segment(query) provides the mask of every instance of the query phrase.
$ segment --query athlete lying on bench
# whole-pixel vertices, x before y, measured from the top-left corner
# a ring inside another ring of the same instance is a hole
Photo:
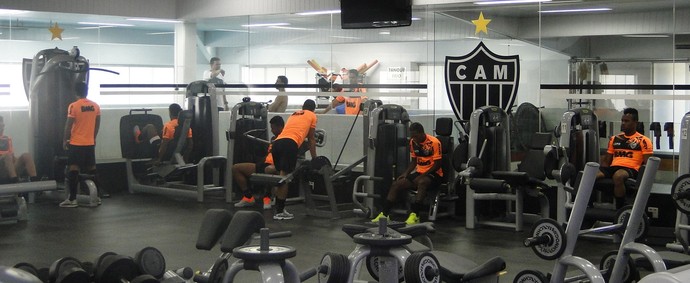
[[[243,198],[237,203],[234,206],[239,208],[253,206],[255,203],[255,199],[252,191],[248,185],[248,179],[252,174],[256,173],[277,174],[271,152],[272,145],[269,145],[267,156],[261,162],[255,163],[238,163],[233,165],[232,169],[233,179],[239,186],[243,194]],[[271,131],[276,138],[282,132],[284,125],[284,121],[282,117],[278,116],[274,116],[269,122],[271,127]],[[271,209],[271,204],[270,191],[269,189],[263,198],[263,205],[264,209]]]

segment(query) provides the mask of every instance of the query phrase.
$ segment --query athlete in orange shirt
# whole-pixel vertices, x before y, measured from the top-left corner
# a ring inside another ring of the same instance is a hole
[[[30,181],[37,181],[37,174],[34,162],[30,154],[28,153],[21,154],[18,158],[14,155],[14,149],[12,143],[12,139],[9,137],[4,135],[5,124],[4,123],[4,118],[0,115],[0,183],[18,183],[20,175],[28,176]]]
[[[606,178],[612,178],[614,183],[614,195],[616,199],[616,204],[617,210],[625,205],[625,180],[629,178],[636,178],[639,169],[653,153],[653,147],[650,139],[636,131],[638,120],[638,111],[632,107],[624,109],[621,121],[621,127],[622,133],[611,137],[608,146],[607,154],[602,157],[600,171],[597,175],[597,179]]]
[[[391,209],[398,200],[398,195],[400,191],[416,188],[417,192],[415,202],[411,204],[411,212],[406,222],[408,224],[414,224],[419,223],[419,218],[417,215],[421,209],[423,201],[429,188],[438,187],[442,181],[443,173],[441,166],[441,144],[438,139],[425,133],[423,126],[419,123],[415,122],[410,125],[410,151],[412,159],[406,171],[392,184],[386,199],[384,203],[382,211],[372,222],[378,222],[380,218],[388,218]]]
[[[170,146],[170,142],[174,139],[175,130],[179,124],[178,119],[179,114],[182,110],[182,107],[178,104],[174,103],[169,106],[169,114],[171,120],[164,125],[163,130],[162,136],[162,140],[160,144],[159,151],[158,160],[163,161],[167,161],[170,157],[170,152],[168,152],[168,147]],[[187,137],[186,146],[183,155],[184,159],[187,161],[193,147],[192,134],[191,127],[187,133]]]
[[[331,109],[335,108],[345,103],[345,115],[357,115],[359,112],[361,103],[367,100],[367,96],[337,96],[328,106],[328,107],[321,111],[320,114],[328,113]],[[359,84],[359,75],[357,70],[351,69],[348,73],[349,81],[351,85],[355,85]],[[366,92],[366,88],[351,88],[349,92]],[[338,91],[345,91],[341,86]]]
[[[275,168],[279,171],[281,176],[285,176],[294,171],[296,165],[298,149],[306,138],[308,141],[310,154],[312,159],[316,157],[315,141],[314,134],[317,122],[317,118],[314,112],[316,105],[314,101],[310,99],[304,102],[302,110],[294,112],[288,119],[282,132],[275,140],[272,147],[272,152]],[[288,192],[288,183],[280,185],[276,192],[276,213],[273,218],[278,220],[295,218],[293,215],[284,210],[285,202]]]
[[[269,144],[268,153],[263,161],[256,163],[240,163],[234,164],[232,168],[233,178],[240,188],[243,193],[243,199],[234,205],[234,206],[239,208],[242,207],[254,206],[255,200],[252,190],[248,186],[248,180],[251,174],[257,173],[276,174],[273,157],[271,153],[272,146]],[[285,123],[282,117],[278,116],[274,116],[269,122],[271,127],[271,131],[275,137],[279,136],[283,129]],[[264,209],[271,209],[270,189],[263,199],[263,205]]]
[[[96,176],[95,149],[95,143],[100,125],[100,108],[98,104],[86,98],[88,94],[88,86],[82,82],[75,83],[75,93],[77,100],[69,105],[67,119],[64,130],[63,146],[68,152],[68,170],[69,192],[68,199],[60,203],[60,207],[78,207],[76,199],[77,193],[78,178],[80,170],[84,169],[90,174]],[[95,181],[97,184],[97,176]]]

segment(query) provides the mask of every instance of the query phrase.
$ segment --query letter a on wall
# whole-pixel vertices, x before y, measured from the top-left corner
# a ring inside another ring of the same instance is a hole
[[[488,105],[499,106],[507,112],[513,104],[516,98],[519,80],[519,55],[504,56],[493,53],[481,41],[476,48],[468,54],[463,56],[446,56],[445,65],[446,91],[455,114],[459,120],[469,120],[472,112],[477,108]]]

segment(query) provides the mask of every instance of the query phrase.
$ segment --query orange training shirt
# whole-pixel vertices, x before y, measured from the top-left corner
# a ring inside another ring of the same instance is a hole
[[[6,136],[0,136],[0,155],[8,154],[9,153],[13,153],[13,149],[12,140],[10,137]]]
[[[289,138],[296,142],[298,147],[300,147],[307,135],[310,129],[316,129],[317,118],[314,112],[306,110],[300,110],[293,113],[288,119],[280,135],[275,139]]]
[[[638,132],[637,132],[631,136],[626,136],[623,132],[610,138],[607,153],[614,155],[610,166],[620,166],[633,169],[638,170],[643,162],[643,156],[647,154],[653,154],[653,150],[651,140]]]
[[[71,129],[70,141],[70,145],[83,146],[88,146],[95,145],[95,133],[96,119],[100,114],[100,108],[98,104],[85,98],[80,98],[68,106],[68,118],[73,118],[74,122]]]
[[[162,138],[165,139],[171,140],[174,138],[175,130],[178,125],[178,120],[179,119],[176,118],[172,119],[164,125]],[[187,138],[192,138],[192,132],[191,128],[190,128],[187,135]]]
[[[366,97],[360,96],[347,96],[349,97],[342,96],[338,96],[334,99],[340,103],[345,103],[345,114],[348,115],[356,115],[359,113],[361,104],[363,99],[367,98]]]
[[[441,150],[441,145],[440,141],[436,138],[430,135],[426,134],[426,140],[419,144],[417,144],[411,138],[410,143],[411,158],[416,158],[417,163],[416,168],[416,172],[423,174],[429,170],[433,167],[434,161],[442,159]],[[443,176],[442,168],[440,166],[436,173],[439,176]]]

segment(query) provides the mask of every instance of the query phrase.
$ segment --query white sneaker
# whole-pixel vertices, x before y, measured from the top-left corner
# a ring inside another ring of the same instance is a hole
[[[60,207],[67,208],[71,208],[78,207],[78,204],[76,198],[75,200],[71,200],[67,199],[59,204]]]
[[[289,220],[294,218],[294,215],[288,212],[286,211],[288,210],[284,210],[283,212],[276,214],[273,217],[274,220]]]

